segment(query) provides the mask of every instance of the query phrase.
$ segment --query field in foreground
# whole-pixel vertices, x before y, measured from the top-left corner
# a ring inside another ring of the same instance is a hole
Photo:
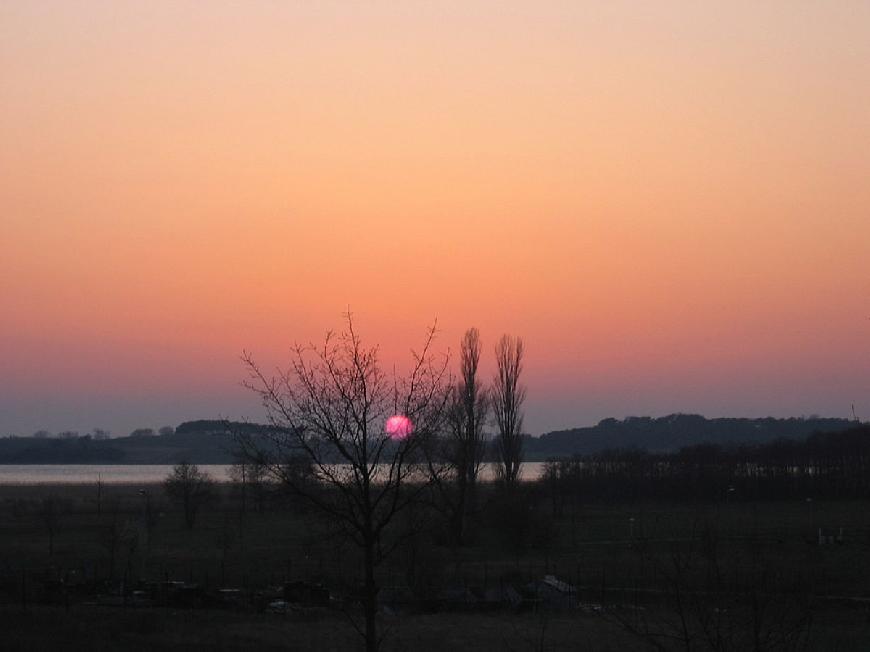
[[[88,649],[93,650],[125,649],[130,650],[174,649],[179,650],[231,650],[266,649],[343,651],[358,648],[360,638],[336,615],[309,616],[303,619],[276,615],[240,614],[211,611],[170,611],[158,609],[110,610],[43,608],[24,613],[13,611],[0,611],[0,625],[7,634],[8,650]],[[389,629],[383,646],[386,651],[417,650],[449,650],[457,652],[467,650],[614,650],[642,649],[616,627],[594,618],[560,617],[545,619],[534,616],[438,614],[384,619],[383,624]],[[8,632],[16,633],[10,640]]]
[[[5,650],[155,650],[322,650],[326,652],[341,652],[358,648],[361,640],[337,614],[326,614],[298,617],[205,610],[138,609],[37,607],[24,612],[18,609],[1,608],[0,615]],[[542,614],[445,614],[441,613],[382,619],[387,632],[382,649],[388,652],[448,650],[452,652],[495,651],[538,652],[587,651],[593,652],[639,651],[653,649],[648,643],[625,632],[617,623],[589,614],[565,614],[550,616]],[[866,612],[848,609],[826,613],[801,649],[843,652],[859,652],[867,649],[870,632]]]
[[[726,601],[735,617],[754,603],[795,621],[806,616],[798,646],[772,644],[759,649],[870,650],[870,511],[866,500],[684,501],[583,502],[553,503],[544,486],[529,486],[521,501],[504,511],[495,495],[483,496],[468,544],[456,548],[439,536],[442,529],[435,516],[380,569],[387,650],[650,650],[651,636],[632,633],[627,614],[642,615],[645,626],[673,622],[674,590],[690,590],[706,610],[719,613]],[[360,641],[340,609],[327,608],[287,614],[267,613],[252,600],[237,608],[215,609],[200,601],[185,608],[134,598],[133,589],[168,581],[184,581],[212,595],[221,588],[239,589],[246,597],[296,580],[324,586],[353,611],[353,594],[361,569],[355,550],[318,518],[281,498],[270,498],[259,512],[251,502],[243,513],[235,488],[224,484],[188,530],[178,507],[166,499],[159,485],[102,487],[73,485],[0,487],[0,578],[3,582],[1,614],[5,649],[354,649]],[[526,591],[524,605],[471,614],[457,596],[471,589],[495,590],[506,586]],[[574,587],[566,604],[549,603],[527,588],[548,574]],[[710,596],[706,577],[712,568],[729,580],[721,585],[722,595]],[[762,614],[753,621],[776,633],[778,624]],[[677,565],[686,583],[674,584]],[[820,528],[827,537],[823,546],[817,541]],[[745,584],[758,575],[764,584]],[[677,640],[663,649],[681,649]],[[46,498],[57,502],[47,513]],[[389,601],[404,592],[408,600]]]

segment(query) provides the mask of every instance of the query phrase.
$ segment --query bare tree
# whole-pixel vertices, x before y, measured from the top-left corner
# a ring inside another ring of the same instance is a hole
[[[266,468],[261,463],[247,462],[242,459],[230,466],[229,473],[230,478],[238,490],[240,501],[241,515],[246,514],[248,507],[248,499],[252,497],[254,510],[259,513],[264,511],[269,479]]]
[[[464,538],[467,515],[474,507],[476,481],[483,459],[486,447],[484,427],[489,407],[487,391],[478,377],[481,348],[479,333],[476,328],[469,328],[464,335],[460,347],[460,371],[458,383],[452,387],[449,408],[447,413],[448,435],[444,444],[444,457],[450,472],[446,482],[437,482],[443,504],[446,508],[455,542],[462,545]],[[439,479],[440,475],[436,472],[433,477]]]
[[[378,347],[366,348],[355,330],[351,314],[347,314],[345,330],[339,334],[328,333],[321,347],[295,345],[289,368],[268,379],[248,353],[242,357],[249,373],[248,387],[260,396],[272,428],[264,434],[240,433],[236,436],[247,459],[263,465],[270,477],[313,506],[343,532],[363,553],[363,628],[350,618],[357,631],[364,637],[366,650],[376,650],[380,643],[376,621],[378,588],[375,575],[376,568],[402,541],[391,528],[396,516],[416,500],[432,480],[423,471],[419,453],[426,441],[441,429],[448,399],[448,359],[430,353],[436,329],[431,327],[421,353],[414,353],[410,372],[405,376],[385,374],[378,359]]]
[[[110,431],[104,429],[98,428],[94,428],[92,432],[92,437],[94,440],[101,441],[109,440],[111,437]]]
[[[496,441],[498,457],[497,473],[506,486],[512,486],[517,482],[523,458],[522,434],[523,416],[522,407],[526,394],[526,388],[519,383],[522,367],[524,349],[522,340],[504,334],[495,349],[497,366],[497,372],[493,381],[492,402],[498,433]]]
[[[175,434],[175,428],[170,426],[164,426],[159,428],[158,435],[162,437],[167,437],[171,436]]]
[[[164,482],[164,488],[168,496],[175,501],[181,503],[184,514],[185,523],[188,528],[193,528],[199,509],[213,497],[213,488],[214,482],[208,474],[200,470],[197,465],[182,462],[173,467],[173,471]],[[150,511],[150,503],[146,494],[146,504]]]

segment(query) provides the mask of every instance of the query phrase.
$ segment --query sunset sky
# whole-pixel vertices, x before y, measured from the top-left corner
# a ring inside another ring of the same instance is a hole
[[[867,1],[700,2],[415,2],[95,2],[19,0],[0,2],[0,434],[103,427],[117,434],[197,418],[261,418],[259,406],[239,384],[245,375],[238,355],[247,348],[267,367],[284,361],[289,345],[318,338],[350,307],[367,342],[381,344],[384,363],[401,362],[437,316],[440,348],[455,350],[465,327],[479,327],[491,375],[493,345],[504,331],[526,340],[527,430],[533,434],[595,422],[603,417],[694,412],[712,416],[821,415],[870,417],[870,7]]]

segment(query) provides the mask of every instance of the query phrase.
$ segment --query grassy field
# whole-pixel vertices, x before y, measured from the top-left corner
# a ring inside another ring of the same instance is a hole
[[[0,575],[3,579],[3,617],[12,626],[19,649],[47,649],[57,631],[74,647],[167,647],[237,649],[244,647],[307,649],[350,649],[358,638],[343,616],[329,610],[301,618],[243,611],[179,610],[90,606],[86,597],[67,597],[68,609],[40,604],[39,582],[62,578],[68,586],[124,578],[130,587],[138,580],[184,580],[211,589],[234,586],[250,593],[291,580],[318,581],[337,593],[351,594],[362,570],[356,550],[318,518],[280,500],[271,501],[265,512],[244,511],[233,487],[221,484],[216,499],[203,508],[193,529],[185,528],[180,509],[166,499],[161,487],[116,485],[102,487],[99,512],[96,486],[0,486]],[[781,578],[801,577],[803,591],[812,594],[811,649],[870,649],[870,513],[865,501],[824,502],[814,501],[598,504],[572,503],[555,512],[545,493],[531,493],[506,514],[492,497],[483,496],[470,544],[457,548],[440,541],[437,519],[381,566],[379,582],[383,587],[408,587],[424,597],[455,586],[521,586],[549,574],[578,587],[576,602],[607,606],[642,603],[652,613],[668,595],[676,557],[692,573],[703,573],[712,546],[723,573],[739,578],[763,571]],[[642,638],[632,637],[612,618],[583,610],[547,614],[497,612],[488,615],[412,613],[386,617],[390,626],[389,649],[628,649],[629,641],[645,650]],[[818,529],[837,534],[838,542],[818,546]],[[57,504],[53,515],[46,516],[45,498]]]
[[[24,617],[20,612],[0,611],[0,627],[17,633],[7,650],[63,649],[113,650],[118,649],[141,650],[165,649],[204,650],[321,650],[341,652],[359,647],[359,636],[337,615],[321,615],[303,619],[256,614],[219,613],[201,610],[171,611],[156,609],[128,610],[61,609],[44,607],[30,610]],[[622,650],[643,649],[638,643],[614,625],[592,617],[556,617],[545,619],[535,616],[436,614],[383,619],[383,624],[388,630],[383,648],[387,651],[486,650],[532,651],[537,650]]]

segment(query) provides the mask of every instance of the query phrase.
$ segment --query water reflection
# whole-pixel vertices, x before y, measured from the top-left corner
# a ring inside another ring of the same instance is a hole
[[[61,465],[57,464],[39,465],[0,465],[0,484],[81,484],[94,483],[99,480],[108,484],[132,484],[161,482],[167,477],[172,469],[172,465]],[[230,465],[221,465],[209,464],[197,466],[218,481],[230,481]],[[535,480],[542,475],[545,463],[531,462],[523,465],[521,475],[522,480]],[[493,465],[486,464],[481,469],[481,480],[492,481],[495,476]]]

